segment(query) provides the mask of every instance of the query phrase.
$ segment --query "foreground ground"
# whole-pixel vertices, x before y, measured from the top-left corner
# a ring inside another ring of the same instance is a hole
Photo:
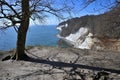
[[[0,61],[0,80],[120,80],[120,52],[110,51],[98,51],[86,50],[82,50],[70,48],[64,48],[46,47],[33,47],[29,49],[28,48],[27,54],[33,58],[29,61],[14,61],[10,60],[4,61]],[[9,53],[10,54],[14,52],[15,51],[10,51],[8,52],[0,52],[0,59]]]

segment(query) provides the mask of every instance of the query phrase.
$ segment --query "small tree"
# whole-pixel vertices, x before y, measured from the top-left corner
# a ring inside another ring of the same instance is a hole
[[[16,50],[15,54],[11,57],[12,59],[23,60],[28,58],[28,57],[25,52],[25,49],[26,37],[29,26],[30,18],[33,20],[37,19],[42,20],[47,16],[51,14],[57,17],[62,19],[64,18],[62,14],[67,12],[68,14],[70,10],[70,7],[67,6],[67,4],[63,4],[62,6],[57,6],[56,1],[57,0],[0,0],[0,20],[2,21],[3,25],[1,25],[1,29],[5,29],[10,27],[14,27],[15,31],[16,29],[17,35],[17,39]],[[59,0],[58,2],[60,2]]]

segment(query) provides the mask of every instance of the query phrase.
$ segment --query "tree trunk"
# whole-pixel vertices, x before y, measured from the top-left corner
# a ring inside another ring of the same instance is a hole
[[[27,31],[29,27],[29,0],[22,0],[22,8],[21,6],[22,10],[22,21],[18,29],[17,42],[16,52],[14,58],[17,59],[24,59],[28,56],[25,54],[25,47],[26,39]]]

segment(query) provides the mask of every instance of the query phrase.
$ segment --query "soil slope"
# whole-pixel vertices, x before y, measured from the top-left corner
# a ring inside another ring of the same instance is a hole
[[[120,80],[120,54],[119,52],[107,51],[97,51],[87,50],[83,50],[72,48],[64,48],[46,47],[33,47],[29,49],[28,48],[27,54],[32,57],[31,60],[27,61],[16,61],[10,60],[4,61],[0,61],[0,80],[99,80],[99,77],[98,79],[99,74],[101,75],[100,78],[101,78],[100,80],[104,80],[106,77],[108,80],[112,79],[113,80]],[[10,54],[14,52],[12,51],[8,52],[5,52]],[[0,54],[1,58],[3,55],[1,55],[3,53],[0,53]],[[5,53],[4,54],[5,56]]]

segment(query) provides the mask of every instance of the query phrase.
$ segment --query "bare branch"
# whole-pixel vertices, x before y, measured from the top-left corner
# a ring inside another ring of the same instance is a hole
[[[0,1],[0,3],[7,6],[16,14],[19,19],[21,19],[19,15],[14,8],[5,1]]]
[[[19,27],[15,26],[13,27],[16,32],[17,34],[18,32],[18,28]]]
[[[79,10],[81,11],[87,7],[91,4],[97,0],[84,0],[86,1],[82,3],[83,7]]]

